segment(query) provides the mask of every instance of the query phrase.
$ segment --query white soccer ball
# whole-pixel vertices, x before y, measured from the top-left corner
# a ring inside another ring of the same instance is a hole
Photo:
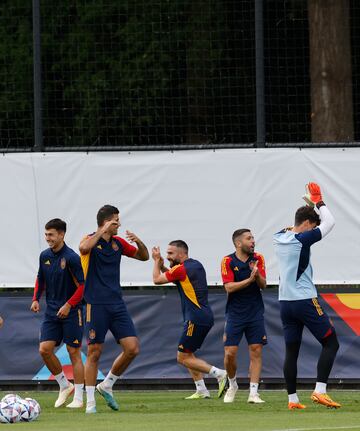
[[[22,409],[18,402],[14,402],[2,401],[0,403],[0,411],[1,421],[7,423],[15,423],[20,421],[21,417],[21,413]]]
[[[34,399],[30,398],[25,398],[25,401],[28,403],[30,412],[31,412],[31,417],[30,421],[35,420],[37,419],[41,412],[41,408],[39,403]]]
[[[1,402],[6,402],[10,403],[20,401],[22,399],[19,395],[10,393],[10,394],[5,395],[1,400]]]
[[[33,420],[34,416],[34,406],[27,401],[28,400],[22,399],[18,401],[21,411],[21,421],[26,422]]]

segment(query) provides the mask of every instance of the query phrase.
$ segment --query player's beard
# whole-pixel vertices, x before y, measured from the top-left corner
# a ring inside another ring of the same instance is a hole
[[[169,260],[170,265],[170,269],[171,268],[181,263],[180,262],[180,261],[173,260]]]

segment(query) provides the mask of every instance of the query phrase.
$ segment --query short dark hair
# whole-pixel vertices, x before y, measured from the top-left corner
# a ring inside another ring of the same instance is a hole
[[[67,227],[66,222],[58,218],[56,218],[51,220],[46,223],[45,228],[47,230],[54,229],[59,232],[63,232],[66,233],[66,229]]]
[[[307,220],[312,223],[316,223],[318,226],[320,223],[320,218],[318,214],[316,213],[314,209],[308,206],[303,206],[299,208],[298,209],[295,214],[295,226],[299,226],[302,223]]]
[[[174,240],[170,242],[169,245],[174,246],[175,246],[182,249],[188,254],[188,245],[182,240]]]
[[[251,232],[251,230],[247,228],[241,228],[243,229],[239,229],[235,230],[232,236],[232,240],[235,245],[235,240],[242,235],[247,232]]]
[[[115,206],[109,205],[104,205],[104,206],[100,208],[97,214],[97,222],[98,226],[102,226],[106,220],[107,220],[111,219],[114,214],[119,214],[119,210]]]

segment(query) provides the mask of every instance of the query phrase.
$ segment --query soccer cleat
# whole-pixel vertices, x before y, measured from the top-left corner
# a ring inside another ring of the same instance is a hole
[[[96,405],[94,404],[90,404],[92,405],[88,405],[87,404],[85,413],[88,414],[93,414],[97,413],[96,409]]]
[[[217,393],[218,398],[221,398],[224,394],[227,389],[228,389],[229,385],[227,374],[226,372],[220,379],[219,377],[218,384],[219,388],[218,389],[218,395]]]
[[[288,409],[291,410],[296,410],[307,409],[305,408],[307,407],[299,402],[300,403],[290,402],[288,404]]]
[[[318,184],[310,182],[305,187],[306,193],[303,197],[303,198],[307,204],[308,205],[312,207],[313,207],[318,203],[322,201],[322,197],[321,190]]]
[[[247,402],[250,403],[258,404],[265,403],[265,401],[261,399],[259,394],[257,393],[255,394],[250,394],[248,398]]]
[[[66,406],[66,407],[71,409],[82,408],[83,406],[83,401],[79,400],[75,398],[74,399],[71,403]]]
[[[341,407],[341,404],[338,403],[334,401],[326,394],[322,394],[317,392],[313,392],[311,396],[311,399],[314,403],[323,405],[329,408],[333,408],[336,409]]]
[[[55,402],[54,407],[56,408],[60,407],[65,404],[66,401],[69,396],[74,392],[75,388],[73,384],[69,382],[69,386],[66,388],[59,391],[59,395],[56,401]]]
[[[96,387],[96,389],[99,393],[105,400],[107,404],[111,409],[115,410],[119,410],[119,406],[115,399],[114,398],[112,392],[112,390],[109,391],[104,389],[104,388],[100,382]]]
[[[185,398],[185,399],[189,400],[198,399],[206,399],[210,398],[210,394],[209,391],[205,392],[198,392],[198,391],[193,394]]]
[[[224,403],[230,403],[234,402],[235,397],[237,390],[238,392],[238,387],[232,387],[230,386],[227,390],[224,397]]]

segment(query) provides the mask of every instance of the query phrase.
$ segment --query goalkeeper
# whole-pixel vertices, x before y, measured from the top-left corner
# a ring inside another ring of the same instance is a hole
[[[274,243],[279,269],[280,280],[279,291],[280,310],[286,347],[286,353],[284,365],[284,375],[286,382],[289,400],[288,409],[303,409],[307,407],[300,403],[296,390],[297,368],[297,361],[301,344],[303,328],[306,326],[323,347],[317,365],[317,379],[315,389],[311,396],[313,402],[332,408],[339,408],[340,404],[332,400],[326,393],[327,381],[333,365],[339,345],[333,324],[319,303],[317,297],[317,291],[312,279],[312,267],[310,261],[310,247],[325,237],[334,228],[334,218],[323,201],[320,187],[314,183],[310,183],[306,186],[307,194],[303,197],[309,206],[303,206],[296,211],[294,227],[285,229],[274,235]]]

